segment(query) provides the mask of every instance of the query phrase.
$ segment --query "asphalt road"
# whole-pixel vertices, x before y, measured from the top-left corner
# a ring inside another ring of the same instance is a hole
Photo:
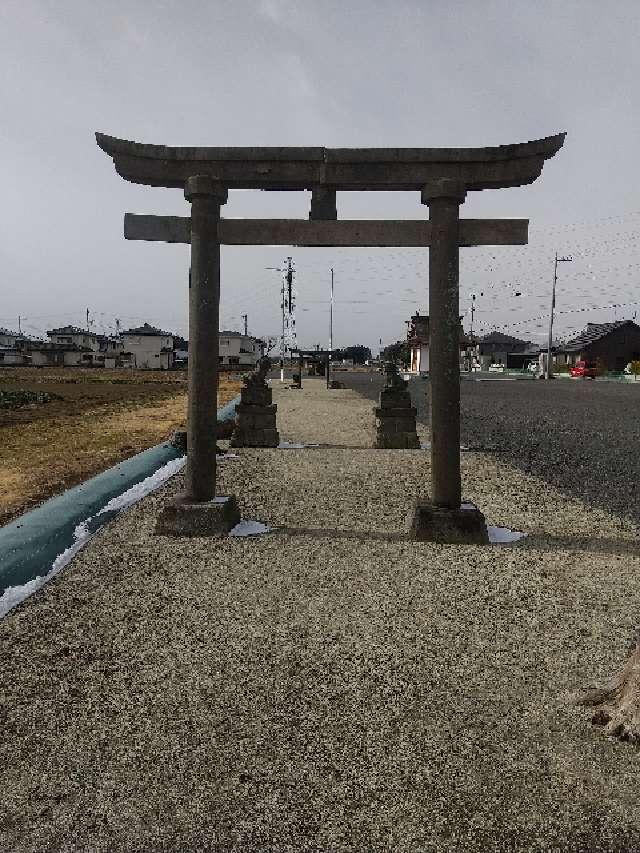
[[[461,386],[462,442],[501,454],[520,469],[540,477],[570,496],[579,498],[640,523],[640,381],[636,384],[558,379],[551,382],[540,381],[464,380]],[[363,395],[375,400],[383,383],[382,375],[340,372],[334,375]],[[428,381],[412,379],[410,387],[420,422],[428,423]]]

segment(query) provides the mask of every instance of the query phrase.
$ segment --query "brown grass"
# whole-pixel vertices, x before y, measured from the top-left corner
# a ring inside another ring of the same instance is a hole
[[[185,427],[187,395],[184,375],[139,372],[137,383],[131,372],[101,371],[57,371],[37,370],[34,378],[28,370],[2,371],[10,375],[9,384],[12,388],[45,383],[59,393],[64,394],[64,387],[78,382],[84,386],[82,395],[14,413],[4,413],[0,430],[0,523],[4,523],[44,500],[169,437],[173,431]],[[240,376],[225,374],[220,377],[218,401],[219,407],[237,395],[240,387]],[[113,397],[83,392],[108,382],[118,373],[123,373],[124,384],[131,394],[123,394],[122,382],[111,386],[118,391]],[[7,382],[5,375],[0,375],[0,388]],[[157,391],[149,392],[149,386],[157,386]],[[65,404],[72,414],[64,414]],[[82,374],[89,374],[83,382]]]

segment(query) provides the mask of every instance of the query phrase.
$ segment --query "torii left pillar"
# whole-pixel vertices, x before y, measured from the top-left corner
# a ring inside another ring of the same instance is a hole
[[[189,287],[189,341],[186,492],[163,509],[156,526],[156,533],[185,536],[222,536],[241,520],[234,495],[216,496],[216,447],[219,346],[220,250],[218,231],[221,206],[227,202],[227,190],[208,176],[197,175],[188,178],[185,184],[185,197],[191,204],[191,271]]]

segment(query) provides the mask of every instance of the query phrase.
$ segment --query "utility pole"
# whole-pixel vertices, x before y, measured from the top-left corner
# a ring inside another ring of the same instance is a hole
[[[295,293],[293,288],[293,284],[295,272],[293,266],[292,258],[288,256],[286,271],[287,295],[287,322],[286,324],[287,338],[289,342],[290,364],[293,364],[292,352],[297,346],[297,342],[295,312]]]
[[[247,337],[248,335],[248,316],[246,313],[241,315],[241,319],[243,320],[244,324],[244,336]]]
[[[472,293],[471,300],[472,298],[471,307],[471,317],[470,336],[473,340],[473,325],[474,321],[475,305],[476,295]]]
[[[22,316],[18,315],[18,333],[21,334],[21,317]]]
[[[549,332],[548,339],[547,360],[545,374],[545,379],[549,380],[552,376],[551,363],[552,339],[555,302],[557,278],[557,271],[558,263],[563,262],[572,262],[572,257],[558,257],[557,252],[555,256],[554,273],[550,313]]]
[[[291,257],[287,257],[287,266],[283,268],[266,268],[264,269],[282,272],[281,300],[282,320],[282,328],[280,352],[280,381],[284,383],[284,372],[286,347],[285,343],[286,329],[286,320],[285,307],[290,315],[292,314],[293,290],[293,281],[294,271]],[[295,320],[289,316],[294,326],[295,326]],[[287,296],[286,287],[288,290],[288,301]]]
[[[332,356],[331,354],[333,349],[333,317],[334,295],[334,268],[331,268],[331,278],[330,301],[330,316],[329,339],[329,354],[327,364],[327,387],[329,387],[329,372]]]
[[[87,332],[89,332],[90,328],[90,321],[89,316],[90,318],[90,312],[88,307],[86,310],[86,322]]]
[[[119,338],[120,334],[120,320],[119,318],[115,318],[116,338]]]

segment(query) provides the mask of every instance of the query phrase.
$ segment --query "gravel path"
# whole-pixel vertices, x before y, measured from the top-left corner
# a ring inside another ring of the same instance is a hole
[[[602,381],[577,381],[558,379],[554,381],[463,381],[461,387],[462,443],[496,448],[503,458],[526,473],[532,473],[567,494],[640,523],[640,382],[628,384]],[[349,386],[370,399],[376,399],[383,381],[378,374],[348,373],[339,375]],[[424,379],[410,383],[420,421],[428,424]]]
[[[640,608],[638,528],[598,508],[591,508],[485,454],[463,454],[464,497],[479,502],[490,522],[528,530],[531,536],[512,547],[454,547],[404,541],[401,534],[412,497],[429,490],[428,452],[310,448],[302,450],[243,451],[221,465],[221,490],[235,491],[245,516],[289,529],[252,539],[172,540],[151,534],[158,509],[181,485],[179,477],[107,526],[59,577],[0,622],[0,655],[3,689],[0,701],[0,850],[5,851],[341,851],[627,851],[640,846],[638,750],[606,741],[570,702],[572,690],[610,673],[623,658]],[[320,379],[297,392],[276,388],[281,434],[290,440],[366,447],[373,422],[371,402],[349,391],[326,391]]]

